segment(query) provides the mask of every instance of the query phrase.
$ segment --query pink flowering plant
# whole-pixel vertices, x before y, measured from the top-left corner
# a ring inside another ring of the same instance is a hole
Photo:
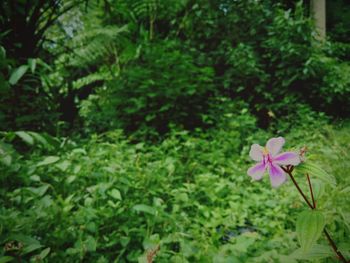
[[[349,263],[338,248],[325,227],[325,218],[322,212],[316,209],[316,201],[313,193],[313,189],[310,176],[306,169],[301,169],[302,171],[306,171],[305,176],[306,176],[310,193],[311,202],[307,197],[303,190],[300,187],[293,174],[294,168],[302,162],[304,162],[304,155],[306,151],[305,147],[298,153],[290,151],[281,152],[286,140],[282,137],[278,137],[269,139],[264,147],[257,144],[252,144],[249,154],[250,158],[257,163],[248,169],[247,174],[254,180],[261,180],[266,173],[268,173],[272,187],[277,188],[287,181],[288,176],[292,181],[297,190],[301,195],[306,204],[311,209],[301,212],[297,220],[296,227],[297,236],[301,248],[290,255],[294,259],[309,259],[308,256],[317,254],[319,249],[317,246],[316,242],[323,232],[336,258],[340,261],[345,263]],[[331,256],[324,251],[322,251],[324,257]]]
[[[300,161],[299,155],[293,152],[288,152],[280,153],[285,141],[283,137],[269,139],[265,147],[263,147],[257,144],[253,144],[249,154],[252,159],[258,163],[252,167],[248,171],[248,175],[252,177],[253,180],[258,180],[262,179],[267,169],[270,176],[271,185],[274,187],[278,187],[285,182],[287,177],[285,171],[280,167],[283,165],[299,165]]]

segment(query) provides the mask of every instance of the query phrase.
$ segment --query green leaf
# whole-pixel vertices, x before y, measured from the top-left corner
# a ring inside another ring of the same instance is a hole
[[[34,73],[36,68],[36,59],[28,59],[28,64],[32,73]]]
[[[300,243],[301,249],[303,253],[308,252],[310,249],[316,242],[320,236],[324,228],[325,224],[325,220],[323,214],[319,211],[315,211],[311,210],[309,211],[305,211],[299,214],[296,225],[296,229],[299,243]]]
[[[28,187],[27,189],[31,192],[41,197],[42,196],[45,194],[48,189],[50,185],[49,184],[45,184],[45,185],[38,187],[34,188],[36,187]]]
[[[47,249],[42,250],[40,254],[39,255],[40,259],[44,259],[50,252],[50,248],[45,248]]]
[[[308,173],[312,179],[312,177],[314,177],[318,178],[322,181],[334,187],[336,186],[336,179],[331,175],[330,175],[316,164],[308,162],[305,163],[301,165],[296,168],[298,172],[305,174]]]
[[[65,172],[67,169],[71,164],[72,163],[67,160],[64,160],[64,161],[57,164],[56,163],[56,167],[60,169],[61,171]]]
[[[20,137],[23,141],[30,145],[33,145],[34,144],[34,140],[32,136],[30,135],[29,134],[29,133],[22,131],[19,131],[15,132],[16,135]]]
[[[48,143],[46,139],[41,135],[35,132],[28,132],[28,134],[30,134],[35,140],[39,142],[44,146],[48,146]]]
[[[47,157],[42,161],[37,164],[37,167],[43,166],[55,163],[58,161],[59,161],[60,158],[57,156],[49,156]]]
[[[303,252],[301,248],[298,249],[292,253],[289,257],[300,260],[318,260],[334,256],[334,253],[329,246],[322,245],[318,244],[314,244],[307,252]]]
[[[23,65],[19,67],[11,74],[9,81],[9,82],[11,85],[15,85],[22,77],[27,71],[28,70],[28,66],[27,65]]]
[[[122,200],[121,194],[119,190],[117,189],[112,189],[109,193],[109,195],[115,199],[120,200]]]
[[[14,260],[14,258],[10,256],[1,256],[0,259],[0,263],[5,263],[10,262]]]
[[[156,209],[153,208],[153,207],[143,204],[137,204],[139,205],[135,205],[132,209],[138,212],[142,212],[147,213],[153,215],[157,214],[156,213]]]
[[[87,251],[91,252],[95,252],[97,247],[97,243],[95,239],[91,236],[88,236],[88,237],[85,242],[84,241]]]
[[[12,157],[9,155],[5,155],[3,158],[2,156],[0,160],[4,165],[9,166],[10,166],[12,162]]]
[[[32,252],[42,247],[42,245],[38,244],[31,244],[29,245],[24,247],[22,253],[20,254],[24,255]]]

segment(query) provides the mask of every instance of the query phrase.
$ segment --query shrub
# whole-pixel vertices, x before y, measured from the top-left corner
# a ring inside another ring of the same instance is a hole
[[[128,132],[137,130],[147,134],[167,132],[171,123],[187,128],[193,128],[201,124],[200,114],[206,111],[209,98],[213,92],[213,70],[209,67],[201,67],[195,64],[193,55],[184,52],[177,42],[161,41],[143,46],[139,59],[129,65],[123,70],[118,78],[108,83],[108,89],[100,90],[95,97],[90,97],[90,103],[83,114],[89,126],[99,129],[104,129],[113,127],[122,128]]]

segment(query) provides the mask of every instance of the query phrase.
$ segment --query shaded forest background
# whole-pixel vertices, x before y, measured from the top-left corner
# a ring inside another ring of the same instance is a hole
[[[296,4],[292,1],[159,1],[155,0],[125,1],[29,1],[2,1],[1,10],[1,108],[0,121],[2,130],[23,130],[47,131],[54,135],[58,128],[62,132],[97,132],[120,128],[129,133],[137,132],[147,136],[166,133],[172,125],[192,130],[197,127],[206,127],[215,123],[213,111],[223,110],[221,99],[246,103],[249,111],[258,117],[260,126],[266,128],[277,120],[304,110],[322,112],[333,117],[343,117],[349,115],[349,7],[345,0],[327,1],[327,43],[316,42],[308,2]]]
[[[295,225],[299,214],[306,208],[290,180],[277,189],[272,189],[267,174],[260,182],[252,181],[246,170],[253,164],[249,157],[250,146],[256,142],[263,146],[269,138],[283,136],[287,142],[283,150],[298,152],[302,149],[304,162],[294,169],[293,174],[303,190],[308,193],[305,171],[310,174],[318,211],[335,243],[345,258],[350,259],[350,151],[350,3],[345,0],[328,0],[326,8],[327,38],[321,41],[315,28],[310,9],[310,1],[266,0],[1,0],[0,9],[0,262],[96,262],[183,263],[192,262],[217,263],[274,262],[293,263],[309,261],[329,263],[338,261],[324,236],[315,239],[308,252],[301,249]]]

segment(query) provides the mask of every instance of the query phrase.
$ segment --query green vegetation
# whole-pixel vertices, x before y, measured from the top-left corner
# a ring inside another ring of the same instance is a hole
[[[45,1],[36,0],[12,1],[0,2],[0,262],[247,262],[337,262],[336,255],[322,232],[325,226],[341,255],[350,260],[350,151],[350,76],[348,15],[350,8],[346,1],[337,0],[327,5],[328,40],[321,42],[315,38],[316,33],[306,3],[283,0],[276,1],[186,0],[121,0],[89,1],[85,0]],[[270,138],[279,136],[286,138],[284,149],[297,152],[307,147],[303,163],[295,167],[293,175],[311,202],[310,191],[305,174],[310,175],[317,211],[309,210],[290,179],[279,188],[272,188],[267,175],[260,182],[254,181],[246,173],[252,163],[248,155],[253,142],[262,145]]]

